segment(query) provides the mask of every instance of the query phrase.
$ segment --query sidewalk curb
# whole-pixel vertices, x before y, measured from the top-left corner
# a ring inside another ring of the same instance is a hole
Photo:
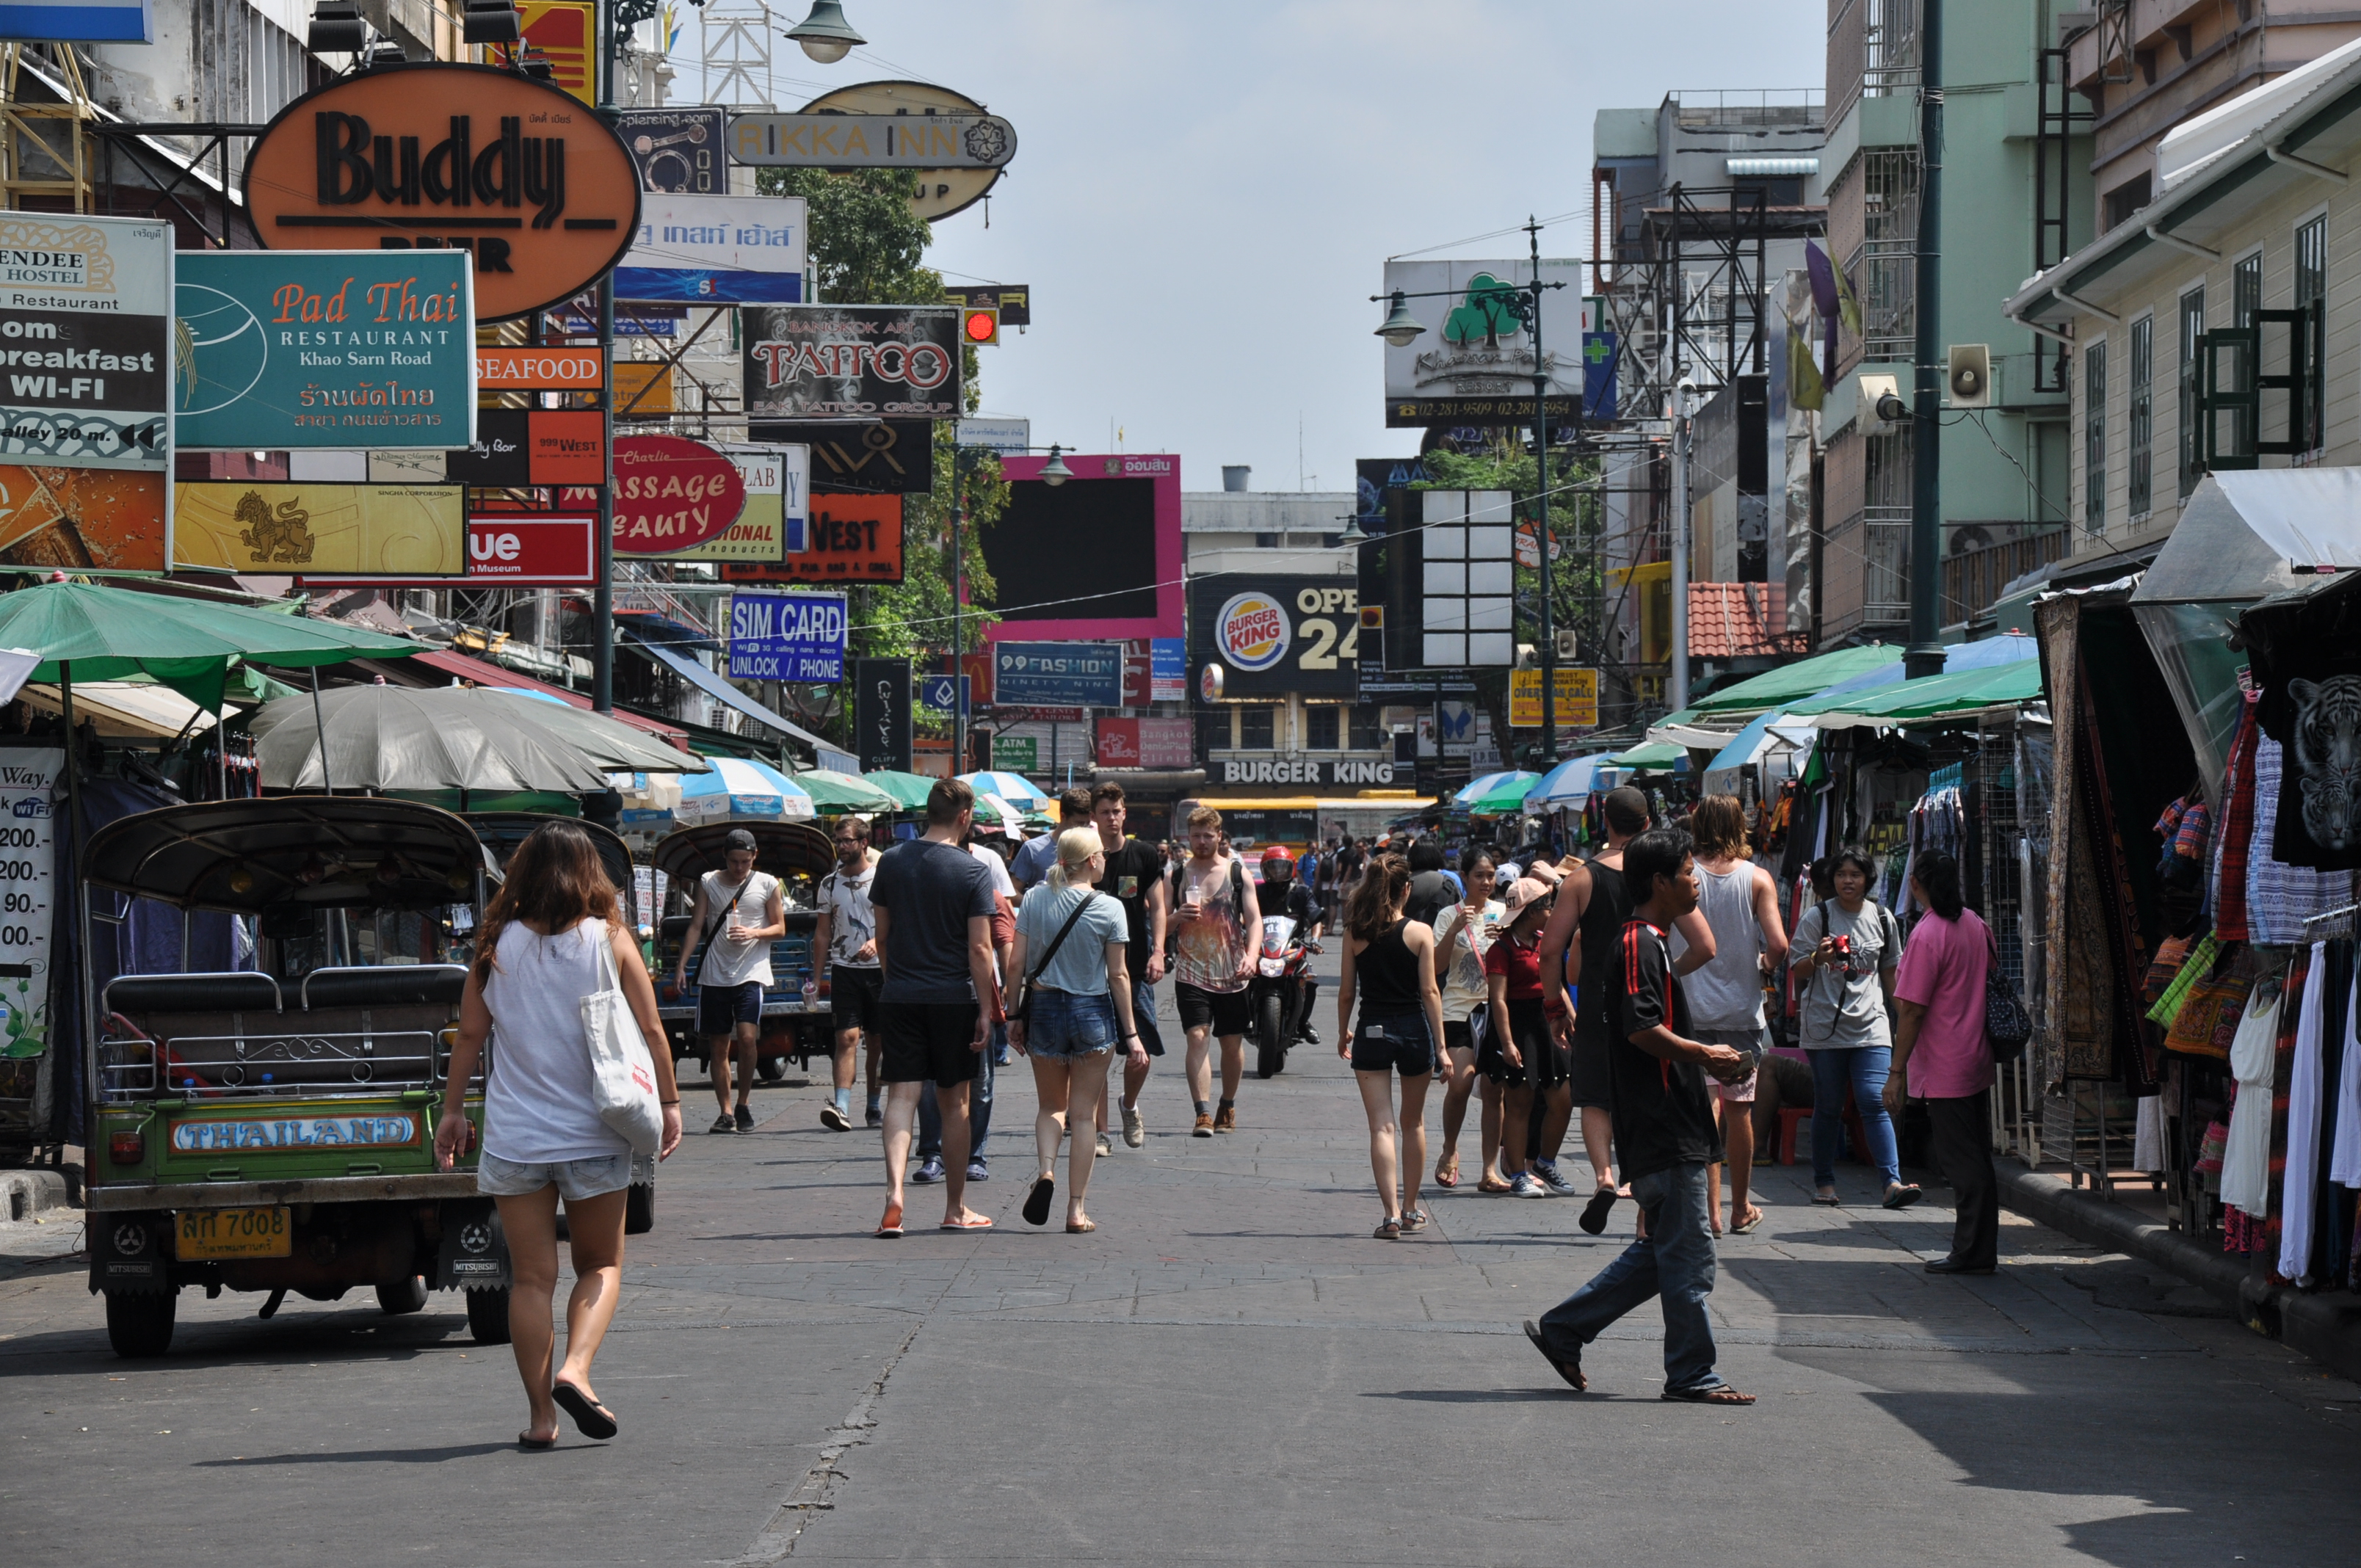
[[[2084,1242],[2119,1251],[2161,1266],[2224,1300],[2248,1327],[2322,1363],[2347,1378],[2361,1382],[2361,1299],[2347,1291],[2304,1292],[2250,1273],[2243,1262],[2199,1245],[2178,1233],[2012,1160],[1996,1159],[2003,1206]]]

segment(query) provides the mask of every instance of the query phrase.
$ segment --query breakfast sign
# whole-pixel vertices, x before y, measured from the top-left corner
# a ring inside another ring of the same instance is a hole
[[[338,80],[294,101],[268,126],[247,158],[245,189],[251,225],[266,248],[300,250],[460,250],[472,257],[477,319],[489,322],[523,315],[570,300],[613,267],[638,229],[641,190],[630,150],[594,112],[566,93],[528,77],[481,65],[423,63],[381,67]]]

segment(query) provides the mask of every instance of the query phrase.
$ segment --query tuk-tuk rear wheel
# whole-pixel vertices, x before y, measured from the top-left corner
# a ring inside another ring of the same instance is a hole
[[[496,1289],[468,1290],[465,1292],[467,1316],[471,1336],[476,1343],[490,1345],[509,1343],[511,1339],[509,1314],[510,1292],[506,1287]]]
[[[785,1078],[789,1058],[784,1054],[772,1055],[766,1054],[758,1058],[758,1071],[760,1079],[766,1082],[774,1082]]]
[[[406,1280],[389,1284],[380,1284],[376,1287],[376,1296],[381,1310],[388,1315],[405,1315],[417,1312],[425,1306],[429,1293],[427,1283],[423,1276],[413,1276]]]
[[[105,1291],[106,1320],[110,1343],[117,1355],[126,1358],[143,1358],[162,1355],[169,1348],[175,1326],[176,1297],[173,1293],[130,1293]]]

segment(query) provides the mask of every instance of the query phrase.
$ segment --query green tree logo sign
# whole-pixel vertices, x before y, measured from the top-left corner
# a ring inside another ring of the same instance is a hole
[[[1463,302],[1448,311],[1442,331],[1445,342],[1466,345],[1481,340],[1484,349],[1497,349],[1500,336],[1512,336],[1522,328],[1513,310],[1520,291],[1511,285],[1505,284],[1488,272],[1477,272],[1470,280]]]

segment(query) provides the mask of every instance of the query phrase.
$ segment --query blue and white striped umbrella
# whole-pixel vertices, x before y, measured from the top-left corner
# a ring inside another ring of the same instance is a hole
[[[682,797],[673,815],[679,823],[691,824],[738,818],[766,820],[812,820],[817,814],[811,795],[774,768],[757,761],[726,757],[711,757],[709,773],[682,776]]]
[[[1004,771],[984,771],[958,775],[977,792],[994,794],[1021,807],[1031,808],[1047,807],[1051,799],[1020,774]]]

